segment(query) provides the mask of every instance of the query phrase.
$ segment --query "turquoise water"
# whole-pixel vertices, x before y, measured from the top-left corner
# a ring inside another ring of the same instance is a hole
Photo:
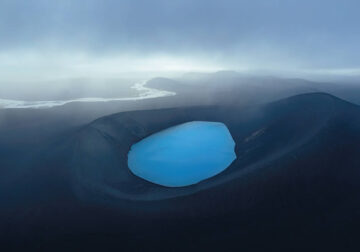
[[[235,143],[228,129],[223,123],[213,122],[194,121],[172,127],[152,135],[133,145],[128,155],[128,165],[132,173],[148,181],[161,185],[171,187],[178,187],[191,185],[216,175],[224,170],[236,159],[236,155],[234,151]]]

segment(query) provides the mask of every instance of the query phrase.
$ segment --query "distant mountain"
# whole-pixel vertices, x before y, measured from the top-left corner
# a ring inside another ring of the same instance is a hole
[[[149,81],[147,85],[154,88],[169,90],[177,92],[177,96],[186,97],[190,100],[192,104],[205,105],[203,104],[212,105],[241,105],[245,106],[269,102],[299,94],[319,91],[313,83],[305,80],[297,79],[284,79],[268,76],[263,76],[247,75],[230,71],[222,71],[208,74],[204,73],[199,74],[195,73],[190,73],[181,78],[175,79],[156,78]]]
[[[232,71],[221,71],[212,73],[188,73],[179,78],[175,79],[155,78],[148,82],[149,86],[156,88],[175,91],[180,95],[194,101],[192,103],[198,102],[199,105],[204,104],[226,104],[230,105],[235,104],[240,104],[245,106],[270,102],[296,95],[315,92],[325,92],[341,98],[356,104],[360,104],[360,85],[354,82],[338,81],[333,83],[325,82],[319,82],[296,78],[283,78],[267,75],[262,75],[247,73],[243,73]]]
[[[216,78],[236,78],[242,75],[242,76],[246,75],[235,71],[216,71],[218,72],[207,73],[197,72],[193,72],[185,73],[181,78],[181,79],[194,82]]]

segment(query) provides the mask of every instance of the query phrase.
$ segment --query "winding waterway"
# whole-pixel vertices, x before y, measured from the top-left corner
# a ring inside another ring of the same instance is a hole
[[[138,91],[138,96],[131,97],[111,98],[91,97],[81,98],[66,100],[59,100],[37,101],[28,101],[20,100],[0,99],[0,109],[28,108],[34,108],[38,109],[43,108],[49,108],[58,106],[62,106],[69,103],[78,102],[100,102],[123,101],[131,101],[147,99],[163,97],[168,96],[173,96],[177,93],[168,91],[151,88],[146,86],[147,81],[141,81],[143,82],[136,83],[130,88],[132,88]]]

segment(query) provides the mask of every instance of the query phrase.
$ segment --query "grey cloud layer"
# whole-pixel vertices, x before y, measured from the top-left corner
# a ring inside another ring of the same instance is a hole
[[[360,43],[360,34],[358,26],[360,19],[358,13],[360,2],[355,0],[319,0],[315,1],[305,0],[301,1],[295,0],[196,0],[88,0],[84,1],[76,0],[49,1],[43,0],[0,0],[0,52],[21,49],[40,50],[45,47],[57,50],[83,50],[96,54],[104,54],[116,52],[130,52],[140,54],[163,53],[176,55],[184,53],[215,54],[221,55],[221,59],[233,64],[240,61],[269,62],[282,61],[299,64],[305,67],[358,67],[360,63],[360,51],[357,47]]]

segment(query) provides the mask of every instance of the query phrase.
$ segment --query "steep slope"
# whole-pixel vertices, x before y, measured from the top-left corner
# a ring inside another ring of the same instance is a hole
[[[120,113],[97,120],[82,130],[79,135],[72,166],[76,168],[76,173],[81,184],[99,189],[103,195],[106,191],[110,197],[122,199],[155,200],[175,197],[181,195],[192,194],[236,178],[237,177],[270,164],[281,158],[285,158],[315,139],[322,137],[323,132],[328,132],[326,138],[330,140],[351,120],[354,125],[351,129],[346,129],[347,134],[353,134],[355,138],[360,131],[358,116],[359,111],[357,107],[325,94],[310,94],[297,96],[270,104],[243,110],[235,108],[222,107],[181,108]],[[238,158],[230,167],[227,172],[207,181],[187,188],[172,189],[157,186],[135,177],[130,173],[127,167],[127,154],[132,144],[149,135],[166,128],[182,123],[195,120],[223,122],[227,125],[236,143],[236,153]],[[348,139],[337,139],[337,146]],[[329,150],[335,143],[329,144],[324,150]],[[339,125],[338,128],[328,128],[333,124]],[[324,153],[320,149],[313,152]]]

